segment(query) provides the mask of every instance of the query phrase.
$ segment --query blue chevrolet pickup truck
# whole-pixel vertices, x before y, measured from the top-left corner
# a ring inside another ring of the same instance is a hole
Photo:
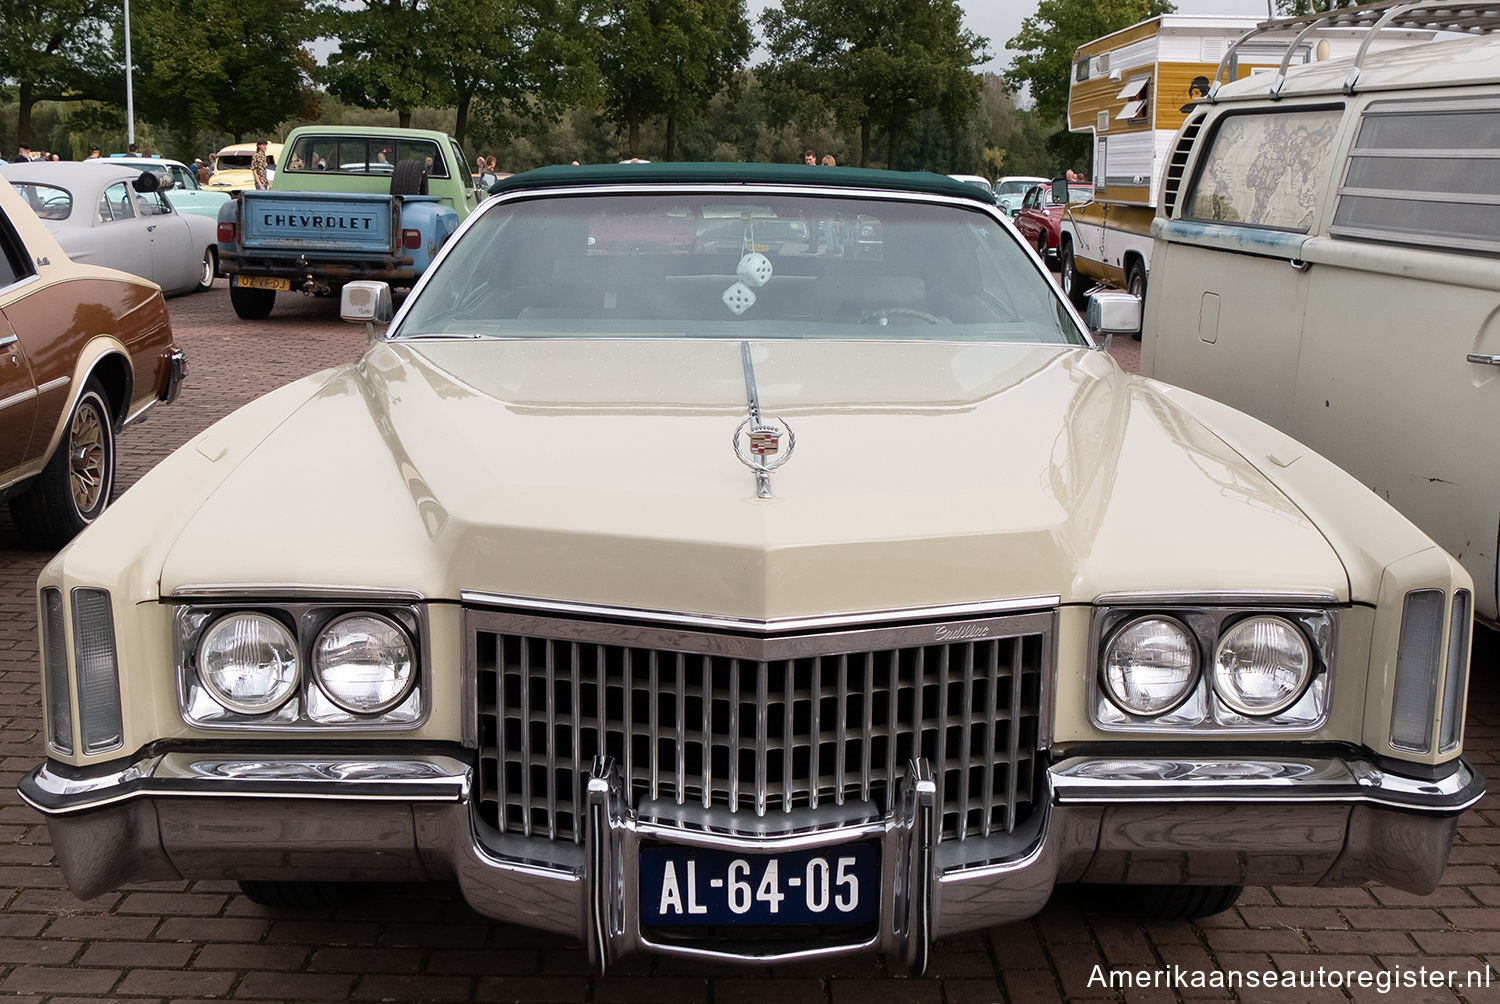
[[[482,197],[460,145],[444,133],[427,130],[341,126],[306,126],[293,130],[284,143],[282,160],[270,190],[244,190],[222,207],[217,221],[220,269],[230,277],[231,304],[239,318],[260,319],[271,314],[278,291],[331,295],[347,282],[364,279],[385,281],[398,288],[411,286],[432,261],[442,245]]]

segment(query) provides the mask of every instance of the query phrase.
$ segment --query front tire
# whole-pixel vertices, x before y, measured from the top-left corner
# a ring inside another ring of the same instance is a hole
[[[210,247],[205,249],[199,278],[195,289],[196,293],[211,290],[217,270],[217,255],[214,248]]]
[[[1113,911],[1142,920],[1157,921],[1173,921],[1192,920],[1219,914],[1233,907],[1243,892],[1243,886],[1185,885],[1110,885],[1096,888],[1099,900]]]
[[[232,285],[230,289],[230,298],[233,309],[239,318],[250,320],[260,320],[269,316],[274,306],[276,291],[251,288]]]
[[[10,503],[11,513],[22,536],[36,547],[59,549],[102,514],[113,495],[116,465],[114,435],[110,408],[101,383],[90,378],[71,415],[61,441],[36,480]]]
[[[305,881],[259,881],[241,880],[239,884],[241,891],[251,902],[279,911],[326,911],[344,904],[355,898],[357,887],[352,883]]]
[[[1081,311],[1087,307],[1087,288],[1083,284],[1083,280],[1078,272],[1070,242],[1064,241],[1061,245],[1059,252],[1061,280],[1062,289],[1074,306]]]

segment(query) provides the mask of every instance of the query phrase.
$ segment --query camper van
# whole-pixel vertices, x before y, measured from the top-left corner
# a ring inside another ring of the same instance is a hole
[[[1084,307],[1089,291],[1099,285],[1123,288],[1144,298],[1151,269],[1151,226],[1165,186],[1179,182],[1183,165],[1171,158],[1173,137],[1214,85],[1264,73],[1268,79],[1287,67],[1355,52],[1360,35],[1341,28],[1321,25],[1305,35],[1295,31],[1265,31],[1236,47],[1231,47],[1261,22],[1247,16],[1197,16],[1164,14],[1080,46],[1076,51],[1070,85],[1067,125],[1070,131],[1093,135],[1093,201],[1071,205],[1061,221],[1059,264],[1064,290],[1078,307]],[[1432,38],[1432,30],[1408,29],[1385,34],[1380,41],[1382,48]]]
[[[1493,5],[1422,3],[1370,5],[1290,20],[1299,32],[1318,25],[1361,30],[1372,45],[1354,56],[1225,84],[1197,106],[1171,151],[1171,175],[1155,225],[1152,291],[1146,302],[1141,372],[1223,402],[1279,428],[1355,475],[1448,549],[1474,577],[1476,613],[1491,624],[1497,620],[1497,553],[1500,549],[1500,468],[1489,436],[1500,424],[1500,154],[1500,16]],[[1440,36],[1395,50],[1377,51],[1380,35],[1441,28]],[[1299,452],[1256,458],[1279,468],[1298,463]]]

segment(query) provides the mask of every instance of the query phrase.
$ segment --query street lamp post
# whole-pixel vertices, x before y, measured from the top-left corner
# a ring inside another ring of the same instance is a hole
[[[123,0],[125,81],[126,85],[127,139],[127,144],[133,145],[135,141],[133,105],[132,59],[131,50],[130,19],[129,0]]]

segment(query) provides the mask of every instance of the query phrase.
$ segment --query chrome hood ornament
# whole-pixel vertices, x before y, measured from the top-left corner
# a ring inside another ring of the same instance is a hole
[[[737,426],[733,438],[733,444],[737,458],[756,475],[757,497],[764,499],[771,498],[770,474],[781,467],[790,459],[796,443],[796,436],[789,424],[777,417],[767,422],[761,414],[749,343],[742,341],[742,361],[746,385],[749,415]],[[783,436],[785,440],[784,453],[781,447]]]

